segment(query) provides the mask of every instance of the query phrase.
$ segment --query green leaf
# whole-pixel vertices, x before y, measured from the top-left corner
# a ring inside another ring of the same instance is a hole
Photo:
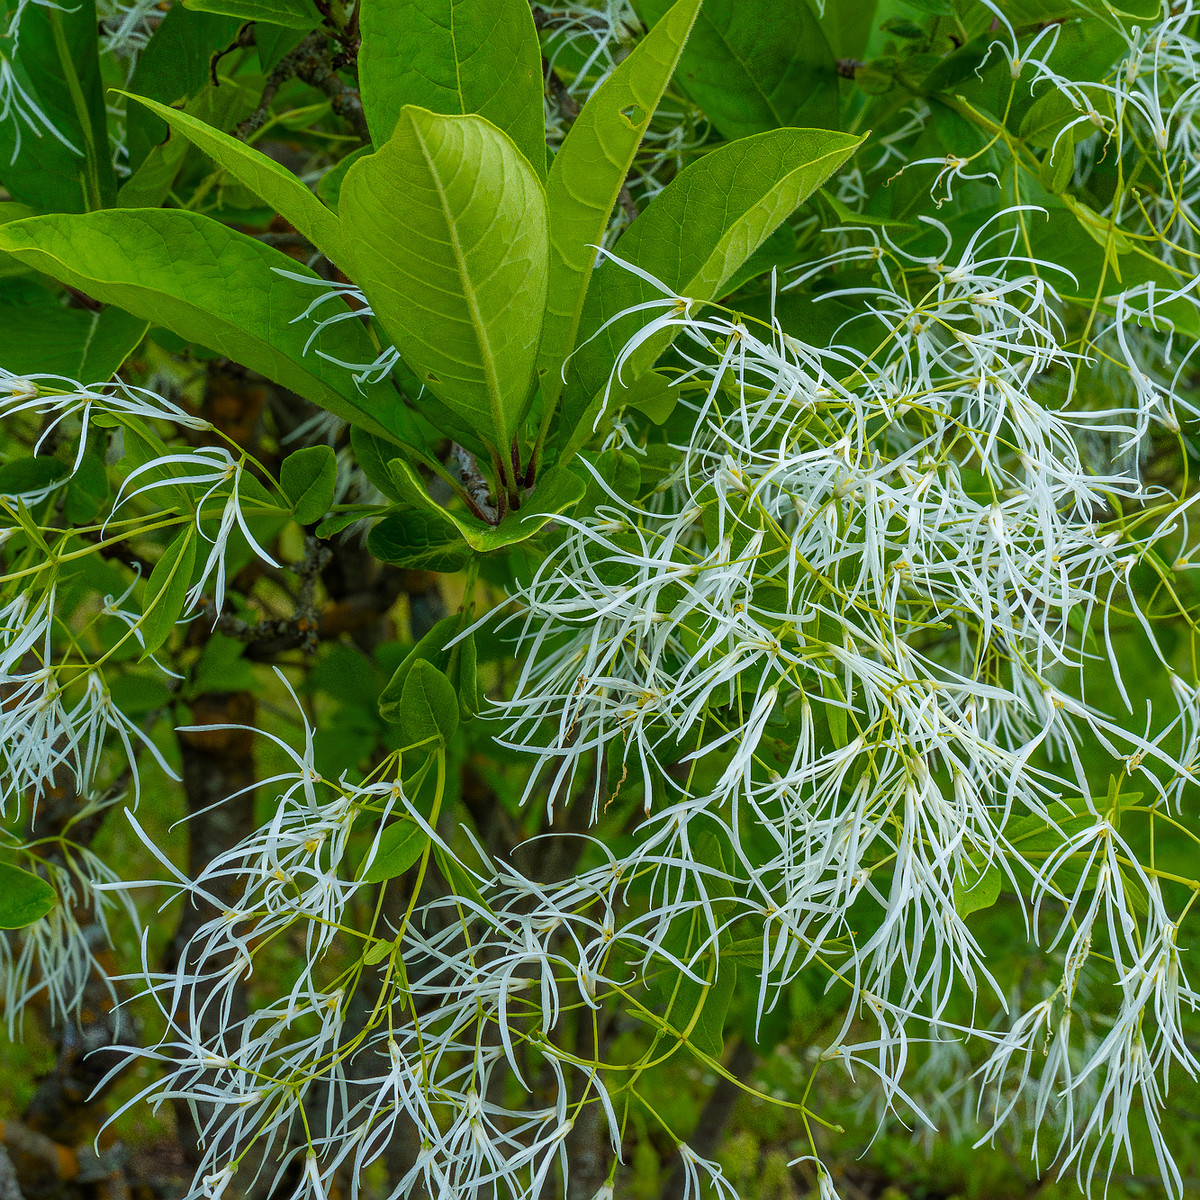
[[[850,157],[862,140],[844,133],[816,130],[780,129],[721,146],[687,167],[662,191],[619,240],[614,253],[658,279],[678,295],[705,302],[721,295],[724,285],[785,218]],[[580,328],[580,347],[571,358],[560,439],[568,451],[588,432],[585,416],[608,381],[619,351],[648,318],[642,312],[615,319],[623,310],[664,297],[661,291],[618,264],[608,260],[594,273]],[[649,369],[674,338],[675,330],[668,329],[647,340],[626,366],[622,380],[630,385]]]
[[[139,720],[157,711],[167,709],[173,702],[174,692],[165,685],[161,672],[156,667],[151,667],[152,674],[131,670],[126,670],[108,680],[109,696],[115,708],[127,716]]]
[[[191,580],[197,552],[195,525],[190,525],[171,542],[153,569],[148,580],[143,599],[143,617],[140,627],[143,644],[142,660],[159,649],[167,640],[182,611]]]
[[[138,56],[136,65],[128,83],[128,91],[145,100],[175,104],[197,95],[211,87],[210,75],[212,54],[234,42],[240,23],[236,18],[191,10],[180,5],[173,5],[166,12],[150,40]],[[167,138],[168,128],[162,119],[147,108],[128,106],[126,117],[126,135],[129,168],[136,174],[155,146]]]
[[[463,568],[470,559],[471,552],[457,526],[451,521],[429,510],[409,509],[403,512],[387,516],[373,527],[368,537],[367,548],[374,557],[392,565],[443,573],[453,573]]]
[[[401,875],[420,859],[430,841],[428,833],[409,817],[405,816],[388,826],[381,834],[376,853],[367,870],[362,877],[362,882],[370,884],[380,883]]]
[[[562,387],[560,368],[573,347],[597,251],[641,139],[672,76],[696,16],[701,0],[678,0],[584,104],[552,162],[546,186],[549,217],[550,270],[546,314],[538,362],[546,403],[555,403]]]
[[[592,512],[600,505],[612,505],[611,492],[631,503],[639,496],[641,488],[641,469],[637,458],[629,453],[610,448],[597,456],[589,455],[584,457],[594,460],[592,464],[599,479],[590,474],[586,492],[582,502],[584,512]]]
[[[190,700],[209,692],[251,691],[256,686],[253,664],[244,657],[245,643],[214,632],[206,641],[202,653],[182,694],[184,699]]]
[[[337,470],[336,454],[330,446],[316,445],[293,452],[283,462],[280,475],[281,486],[293,505],[293,514],[298,524],[307,525],[320,520],[333,504]]]
[[[0,929],[18,929],[29,925],[43,917],[53,909],[58,899],[54,888],[39,876],[6,863],[0,861]]]
[[[5,224],[31,216],[36,215],[35,210],[30,206],[10,201],[0,201],[0,225]],[[29,268],[4,253],[0,253],[0,279],[23,275],[31,275]],[[5,303],[9,305],[6,298]]]
[[[108,306],[98,312],[57,306],[33,306],[13,306],[6,313],[0,327],[0,360],[8,370],[20,375],[43,373],[57,375],[86,384],[106,383],[141,341],[148,327],[148,322],[114,306]]]
[[[272,159],[239,140],[185,113],[154,101],[127,93],[119,93],[146,106],[172,128],[181,133],[275,211],[335,263],[342,263],[341,227],[336,216],[292,173]]]
[[[351,446],[357,463],[370,482],[385,496],[393,500],[400,500],[402,495],[396,488],[388,465],[396,453],[395,444],[356,427],[351,429]]]
[[[342,183],[348,170],[361,158],[374,153],[373,146],[362,146],[341,158],[335,165],[323,174],[315,186],[315,195],[327,206],[334,211],[338,208]]]
[[[392,136],[406,104],[448,116],[478,114],[506,133],[540,176],[544,177],[546,157],[541,52],[529,0],[371,0],[361,9],[361,41],[357,62],[363,106],[374,143],[380,145]]]
[[[299,28],[276,25],[261,21],[255,23],[254,38],[261,70],[269,74],[285,55],[294,49],[307,31]]]
[[[804,0],[794,0],[782,5],[776,0],[705,0],[675,77],[726,139],[731,140],[782,127],[810,125],[832,129],[838,126],[839,89],[836,62],[819,20]],[[660,19],[669,6],[669,0],[636,0],[639,13],[648,24]]]
[[[648,371],[631,386],[627,388],[614,389],[613,405],[631,407],[645,414],[654,424],[661,425],[667,421],[678,403],[679,389],[670,378],[656,371]]]
[[[365,953],[362,960],[363,964],[369,966],[378,964],[391,955],[396,949],[396,942],[382,939],[374,939],[370,944]]]
[[[880,0],[860,0],[852,3],[826,3],[819,19],[835,58],[847,58],[863,61],[867,58],[867,47],[871,34],[877,25],[877,11]],[[947,15],[953,15],[953,8],[946,7]]]
[[[408,652],[379,696],[379,711],[385,720],[395,723],[403,722],[403,699],[411,671],[417,662],[422,661],[429,663],[461,689],[464,680],[472,690],[471,698],[475,697],[476,682],[466,675],[468,664],[472,675],[475,669],[474,644],[472,640],[468,663],[462,649],[468,639],[456,642],[454,646],[446,645],[461,633],[464,623],[460,614],[453,614],[439,620]]]
[[[315,533],[318,538],[327,539],[341,532],[358,521],[379,515],[380,510],[377,506],[369,505],[356,505],[347,511],[340,511],[332,515],[318,525]]]
[[[1023,118],[1020,127],[1020,137],[1032,145],[1045,149],[1050,149],[1068,124],[1078,120],[1083,114],[1071,100],[1056,89],[1052,89],[1034,101]],[[1083,122],[1084,128],[1080,128],[1080,137],[1095,131],[1089,122]],[[1073,140],[1069,134],[1067,140]]]
[[[321,15],[310,0],[184,0],[185,7],[201,12],[216,13],[237,17],[242,21],[261,21],[294,29],[309,30],[321,23]]]
[[[433,842],[433,855],[443,876],[455,895],[472,902],[483,912],[490,912],[489,907],[480,892],[471,873],[438,843]]]
[[[477,649],[474,631],[458,642],[459,653],[457,691],[462,719],[469,719],[479,712],[483,706],[485,697],[479,681]]]
[[[350,169],[342,185],[340,207],[353,276],[368,298],[377,318],[415,374],[444,405],[474,424],[507,464],[509,446],[532,399],[532,376],[547,288],[547,242],[545,200],[540,182],[509,139],[488,122],[476,116],[443,116],[406,106],[391,140]]]
[[[118,192],[116,206],[124,208],[158,208],[167,200],[188,163],[189,152],[193,149],[190,142],[142,105],[127,105],[130,120],[139,115],[154,123],[155,129],[165,140],[153,145],[131,177],[122,184]],[[259,94],[246,86],[224,77],[218,86],[208,82],[197,94],[184,100],[182,111],[212,128],[231,128],[255,109]],[[176,5],[171,11],[176,14],[187,11]]]
[[[33,457],[13,458],[0,465],[0,496],[12,496],[23,495],[42,490],[63,479],[68,474],[68,465],[52,455],[38,455]]]
[[[459,724],[459,706],[455,690],[445,675],[426,659],[419,659],[412,664],[404,684],[398,715],[398,721],[409,746],[433,741],[443,745],[452,738]]]
[[[1039,178],[1048,191],[1055,194],[1063,193],[1073,179],[1075,160],[1074,146],[1070,138],[1065,136],[1055,148],[1045,153],[1039,167]]]
[[[998,900],[1003,880],[1003,874],[998,864],[977,862],[972,858],[965,866],[965,875],[954,880],[954,902],[957,913],[964,918],[974,912],[992,907]]]
[[[835,678],[823,673],[820,678],[821,691],[828,703],[822,706],[835,748],[841,749],[847,745],[849,740],[848,715],[844,694],[841,687]]]
[[[64,514],[70,523],[81,525],[91,522],[108,501],[110,496],[107,470],[103,453],[104,442],[103,438],[95,438],[92,446],[82,457],[67,486]]]
[[[13,111],[0,124],[0,180],[12,198],[42,210],[80,212],[112,202],[116,190],[107,130],[107,116],[98,51],[97,16],[94,0],[59,5],[28,4],[20,16],[19,54],[6,47],[4,67],[12,76],[5,84],[5,96],[26,110],[35,105],[46,119],[32,131]],[[11,95],[14,84],[25,96],[19,101]]]
[[[485,553],[526,540],[538,533],[554,516],[574,506],[584,494],[586,485],[584,480],[566,468],[554,467],[544,473],[520,510],[510,513],[497,525],[491,525],[474,517],[443,508],[428,495],[419,476],[407,462],[396,458],[391,464],[392,476],[406,501],[450,520],[474,550]]]
[[[389,414],[402,403],[389,384],[356,386],[350,372],[321,356],[358,363],[372,361],[378,352],[358,321],[344,321],[327,328],[305,349],[312,326],[295,320],[319,293],[317,289],[282,275],[278,271],[318,279],[311,271],[279,251],[207,217],[185,210],[112,210],[88,214],[35,217],[0,227],[0,247],[37,269],[104,302],[110,302],[256,370],[349,421],[390,437]]]

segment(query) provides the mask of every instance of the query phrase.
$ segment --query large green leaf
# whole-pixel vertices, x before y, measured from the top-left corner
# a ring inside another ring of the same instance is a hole
[[[727,140],[782,127],[807,125],[836,128],[838,121],[839,93],[836,63],[818,19],[804,0],[706,0],[680,61],[677,79]],[[649,24],[663,17],[671,0],[637,0],[638,14]]]
[[[210,83],[211,59],[213,54],[233,41],[239,27],[238,19],[225,15],[194,11],[181,5],[173,5],[166,13],[151,39],[140,54],[128,84],[128,90],[142,98],[172,104],[197,95]],[[129,168],[136,173],[153,147],[165,140],[168,130],[162,119],[146,108],[129,106],[126,118],[126,138]]]
[[[305,351],[312,324],[295,320],[320,293],[319,289],[279,273],[319,278],[289,257],[210,218],[184,210],[112,210],[88,214],[35,217],[0,227],[0,247],[37,269],[104,302],[110,302],[241,363],[347,419],[386,436],[392,435],[391,411],[401,403],[395,391],[385,384],[356,386],[350,372],[321,356],[353,362],[371,361],[377,352],[358,321],[343,321],[322,331]],[[329,301],[323,311],[329,316],[340,301]]]
[[[553,403],[561,389],[560,367],[573,346],[595,258],[614,205],[645,130],[671,78],[699,8],[700,0],[679,0],[585,103],[552,163],[547,182],[550,240],[550,272],[546,316],[538,362],[546,402]]]
[[[6,369],[20,375],[54,374],[87,384],[107,382],[143,338],[149,323],[117,307],[109,306],[97,312],[83,309],[66,309],[56,304],[13,306],[6,310],[0,326],[0,361]]]
[[[545,200],[541,184],[512,142],[490,123],[477,116],[446,117],[406,106],[392,138],[374,154],[360,159],[348,172],[341,188],[340,209],[352,277],[364,290],[378,319],[420,381],[445,405],[470,423],[504,457],[530,402],[533,371],[547,289],[547,238]]]
[[[445,115],[479,114],[507,133],[541,177],[545,175],[545,142],[541,54],[529,0],[371,0],[362,7],[360,24],[362,41],[357,60],[363,106],[374,143],[379,146],[392,135],[404,106],[414,105]]]
[[[35,119],[34,130],[13,111],[0,122],[0,181],[14,199],[44,210],[78,212],[111,203],[116,191],[107,131],[107,117],[98,53],[97,18],[94,0],[82,0],[61,5],[28,4],[20,16],[18,53],[5,49],[5,68],[11,70],[13,83],[25,93],[26,103],[13,96],[9,101],[21,108],[38,107],[49,126]],[[8,16],[16,6],[11,2],[4,7]]]
[[[862,140],[847,134],[822,130],[780,129],[727,144],[688,166],[652,203],[617,243],[615,254],[658,279],[676,294],[702,302],[717,298],[738,269],[795,208],[844,163]],[[560,444],[568,447],[593,399],[607,384],[619,351],[649,318],[644,311],[617,318],[618,314],[649,301],[664,299],[663,292],[617,263],[607,262],[598,269],[589,290],[580,329],[581,346],[570,361]],[[628,384],[650,367],[675,336],[669,328],[644,343],[622,374]]]
[[[242,21],[259,21],[295,29],[310,30],[321,22],[320,14],[311,0],[183,0],[186,7],[202,12],[223,14],[235,17]]]
[[[342,262],[340,225],[336,216],[293,174],[277,162],[239,140],[185,113],[148,99],[129,96],[151,110],[168,125],[182,134],[258,196],[334,262]]]

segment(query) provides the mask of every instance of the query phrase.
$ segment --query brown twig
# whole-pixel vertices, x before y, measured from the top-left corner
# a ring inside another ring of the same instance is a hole
[[[314,31],[302,40],[297,47],[282,58],[269,75],[258,106],[252,114],[238,125],[235,136],[242,140],[247,139],[265,125],[270,106],[283,83],[294,76],[322,92],[330,100],[333,111],[350,125],[363,142],[370,142],[370,136],[358,91],[346,83],[337,73],[345,51],[335,51],[335,42],[324,29]]]

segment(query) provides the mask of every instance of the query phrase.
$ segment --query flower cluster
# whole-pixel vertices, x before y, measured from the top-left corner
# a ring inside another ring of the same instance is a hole
[[[1062,1022],[1063,1052],[1041,1073],[1039,1112],[1056,1096],[1065,1164],[1127,1142],[1132,1096],[1139,1094],[1168,1178],[1173,1164],[1159,1133],[1162,1080],[1173,1066],[1194,1073],[1177,1014],[1195,1002],[1172,951],[1177,931],[1153,876],[1117,831],[1123,801],[1094,797],[1093,745],[1146,794],[1146,811],[1169,810],[1194,777],[1194,748],[1173,750],[1187,707],[1144,734],[1084,698],[1083,673],[1105,668],[1131,704],[1107,616],[1118,602],[1145,622],[1131,578],[1137,564],[1156,562],[1186,521],[1188,508],[1138,476],[1139,449],[1149,437],[1145,404],[1101,410],[1076,402],[1076,382],[1091,365],[1070,351],[1050,265],[1022,258],[1013,212],[999,216],[956,251],[943,227],[944,246],[923,256],[871,239],[858,253],[875,262],[882,282],[827,297],[855,297],[862,314],[823,348],[719,314],[695,316],[687,299],[669,294],[635,341],[671,326],[680,334],[681,464],[647,509],[610,493],[593,518],[567,521],[568,533],[522,593],[519,644],[526,660],[507,710],[506,744],[533,752],[539,765],[526,794],[544,786],[551,805],[588,774],[598,817],[603,775],[587,767],[597,754],[641,793],[648,817],[621,871],[653,877],[640,922],[648,961],[663,953],[686,890],[699,897],[718,955],[723,925],[743,915],[763,930],[760,1014],[804,965],[818,964],[849,991],[845,1023],[824,1054],[875,1073],[890,1100],[899,1101],[911,1020],[949,1026],[955,993],[1008,1000],[965,916],[987,863],[1028,899],[1029,934],[1066,963],[1060,989],[997,1040],[986,1078],[996,1084],[1051,1017]],[[1071,1002],[1079,973],[1104,969],[1124,997],[1111,1032],[1068,1076]],[[716,873],[695,854],[701,831],[718,836],[730,867]],[[1074,1106],[1074,1086],[1099,1088],[1099,1104]],[[1112,469],[1112,447],[1133,447],[1126,470]],[[1157,399],[1159,417],[1178,403],[1165,390]],[[878,1038],[861,1040],[862,1020],[878,1026]],[[1027,858],[1031,836],[1045,852]]]

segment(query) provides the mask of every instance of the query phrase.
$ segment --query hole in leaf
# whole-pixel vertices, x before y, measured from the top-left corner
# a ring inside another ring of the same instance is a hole
[[[635,104],[631,104],[621,109],[620,114],[627,122],[631,127],[635,128],[642,124],[646,118],[646,112],[642,107]]]
[[[427,372],[427,380],[432,383],[436,384],[441,382],[439,377],[433,372]]]

